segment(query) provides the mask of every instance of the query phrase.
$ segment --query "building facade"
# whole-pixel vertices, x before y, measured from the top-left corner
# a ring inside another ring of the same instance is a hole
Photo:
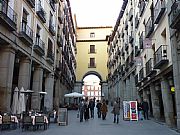
[[[132,100],[141,99],[141,101],[147,98],[150,108],[149,113],[157,120],[161,121],[165,121],[168,126],[180,128],[179,125],[179,101],[178,97],[179,91],[179,81],[178,72],[179,66],[177,46],[178,46],[178,42],[179,20],[176,18],[179,14],[179,1],[157,0],[125,0],[122,7],[113,32],[109,41],[108,52],[109,50],[108,69],[108,86],[110,94],[112,100],[117,97],[121,97],[121,103],[125,100]]]
[[[93,74],[99,77],[100,81],[101,88],[102,90],[102,94],[103,92],[106,99],[108,97],[107,92],[107,82],[106,78],[107,74],[107,68],[105,62],[106,64],[108,56],[107,49],[107,43],[109,34],[111,33],[112,27],[77,27],[76,31],[77,33],[77,40],[76,44],[77,48],[77,55],[76,53],[77,65],[76,74],[77,80],[76,84],[75,91],[82,92],[83,80],[87,75]]]
[[[76,64],[74,48],[75,50],[75,32],[72,19],[70,5],[69,1],[61,0],[62,1],[54,0],[6,0],[2,0],[0,3],[0,51],[0,73],[1,77],[0,82],[0,100],[2,104],[0,106],[0,111],[11,111],[11,107],[14,89],[16,86],[20,89],[23,87],[25,91],[30,89],[34,92],[27,94],[29,98],[27,104],[27,110],[31,109],[40,110],[44,107],[48,110],[59,107],[59,105],[63,100],[63,94],[73,89],[73,85],[75,81],[75,62]],[[47,94],[42,99],[39,92],[47,92]]]

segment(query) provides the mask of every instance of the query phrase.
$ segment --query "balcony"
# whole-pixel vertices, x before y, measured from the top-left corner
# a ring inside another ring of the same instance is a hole
[[[128,43],[125,43],[125,49],[127,52],[129,47]]]
[[[39,3],[38,6],[36,7],[38,7],[36,12],[39,17],[43,23],[46,23],[46,12],[45,11]]]
[[[61,10],[59,10],[58,15],[58,19],[61,24],[63,24],[64,18]]]
[[[35,8],[35,0],[26,0],[31,7],[31,8]]]
[[[173,5],[171,6],[170,21],[170,28],[175,29],[180,29],[180,1],[174,1]]]
[[[88,66],[88,68],[96,68],[96,64],[94,63],[89,63]]]
[[[131,34],[129,36],[129,43],[131,43],[132,44],[134,39],[134,35],[132,31],[131,30]]]
[[[121,65],[121,74],[124,75],[125,75],[125,64]]]
[[[139,81],[139,77],[137,73],[135,76],[135,86],[137,87],[141,85],[141,82]]]
[[[133,8],[131,8],[129,12],[129,21],[131,21],[133,17]]]
[[[163,66],[167,64],[169,61],[167,57],[167,45],[161,45],[157,50],[154,55],[154,69],[159,69]]]
[[[49,0],[49,3],[54,12],[55,12],[55,0]]]
[[[145,34],[146,38],[149,38],[152,33],[154,30],[154,25],[152,20],[152,16],[151,18],[150,16],[146,24],[145,25]]]
[[[55,36],[56,33],[54,25],[50,22],[49,23],[49,32],[53,35],[51,36]]]
[[[155,74],[156,74],[157,71],[154,69],[154,62],[153,58],[150,58],[146,64],[146,76],[149,77]]]
[[[57,43],[59,47],[63,47],[63,40],[62,36],[58,34],[57,37]]]
[[[13,9],[9,6],[8,5],[4,0],[1,0],[0,3],[0,20],[1,24],[7,28],[7,29],[11,31],[15,31],[16,30],[17,20],[17,15]]]
[[[143,0],[139,2],[139,16],[141,17],[144,11],[145,7],[145,1]]]
[[[135,28],[138,28],[139,24],[139,19],[138,14],[137,12],[135,19]]]
[[[139,38],[139,45],[140,49],[143,49],[144,47],[144,42],[143,44],[144,36],[144,32],[142,32]]]
[[[163,0],[158,0],[155,5],[154,10],[154,15],[155,21],[154,19],[154,24],[158,24],[161,18],[165,11],[165,0],[161,1]]]
[[[51,64],[55,63],[54,62],[54,54],[52,53],[53,52],[47,49],[47,59],[46,60]]]
[[[34,51],[41,56],[44,56],[45,54],[45,44],[41,39],[36,37],[36,41],[34,47]]]
[[[124,54],[124,48],[122,46],[121,52],[121,56],[124,56],[125,52]]]
[[[126,19],[125,24],[125,30],[129,29],[128,28],[128,21]]]
[[[139,72],[139,81],[143,82],[141,81],[143,81],[145,76],[144,75],[144,68],[142,68]]]
[[[139,48],[137,47],[139,46],[135,46],[135,57],[137,57],[140,53],[141,52]]]
[[[25,23],[21,23],[21,25],[19,33],[19,37],[22,41],[31,46],[33,45],[33,32],[31,28],[26,24]]]

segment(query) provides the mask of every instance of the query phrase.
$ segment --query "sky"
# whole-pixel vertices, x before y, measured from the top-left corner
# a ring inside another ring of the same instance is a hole
[[[82,27],[87,26],[85,27],[94,26],[112,26],[114,27],[120,11],[122,6],[123,0],[70,0],[71,10],[72,8],[72,14],[76,14],[76,18],[78,27]]]

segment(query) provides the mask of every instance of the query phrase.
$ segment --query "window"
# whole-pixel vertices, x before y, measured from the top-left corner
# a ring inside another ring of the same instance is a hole
[[[92,68],[92,67],[95,68],[96,67],[95,62],[95,58],[90,58],[90,60],[89,67]]]
[[[48,40],[48,53],[51,54],[52,54],[53,46],[53,44],[51,40],[49,38]]]
[[[95,37],[95,33],[93,32],[90,33],[90,38],[94,38]]]
[[[95,45],[90,45],[90,53],[95,53]]]

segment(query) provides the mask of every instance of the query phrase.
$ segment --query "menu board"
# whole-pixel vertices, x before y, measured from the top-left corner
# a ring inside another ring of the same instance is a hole
[[[130,101],[130,120],[138,120],[138,116],[137,105],[137,101]]]
[[[126,120],[130,120],[130,108],[129,101],[123,101],[123,119]]]
[[[67,108],[59,108],[58,113],[58,124],[61,125],[67,125],[68,123],[68,117]]]

